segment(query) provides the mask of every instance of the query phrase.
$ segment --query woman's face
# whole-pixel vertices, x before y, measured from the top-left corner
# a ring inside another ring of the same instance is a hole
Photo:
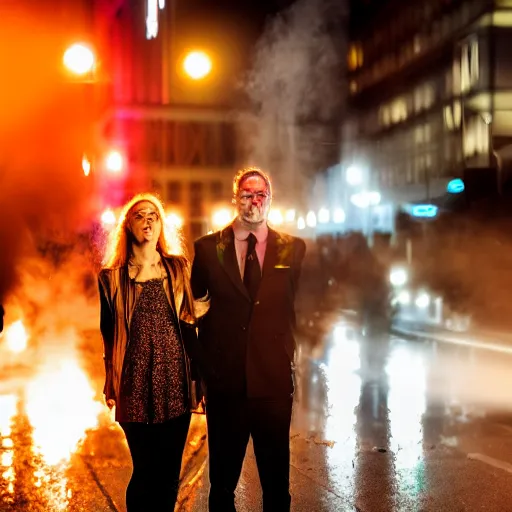
[[[128,224],[129,228],[135,239],[137,244],[150,244],[156,247],[162,228],[160,216],[156,207],[149,201],[141,201],[133,206],[129,214]]]

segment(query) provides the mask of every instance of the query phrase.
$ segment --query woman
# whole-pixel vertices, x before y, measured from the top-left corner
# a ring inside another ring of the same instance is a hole
[[[170,240],[163,225],[164,213],[161,201],[149,194],[142,194],[131,200],[124,208],[112,241],[112,249],[106,265],[99,273],[99,285],[101,304],[101,332],[103,337],[106,378],[104,392],[108,407],[116,407],[116,419],[124,430],[133,462],[133,472],[126,494],[128,512],[147,511],[173,511],[177,496],[181,462],[191,416],[190,409],[196,406],[195,385],[184,346],[192,347],[196,337],[195,325],[197,318],[205,314],[208,308],[207,301],[193,301],[189,279],[189,261],[183,256],[171,254]]]

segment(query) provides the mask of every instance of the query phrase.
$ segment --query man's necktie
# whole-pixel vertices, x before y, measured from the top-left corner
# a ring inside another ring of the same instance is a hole
[[[246,256],[243,281],[248,291],[251,298],[255,301],[261,280],[261,270],[255,248],[257,240],[254,234],[250,233],[247,239],[246,239],[248,243]]]

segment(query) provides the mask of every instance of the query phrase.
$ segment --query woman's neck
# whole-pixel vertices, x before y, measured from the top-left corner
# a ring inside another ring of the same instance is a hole
[[[160,259],[160,255],[157,250],[155,246],[151,245],[143,244],[145,245],[133,245],[132,247],[133,259],[139,264],[153,264],[157,263]]]

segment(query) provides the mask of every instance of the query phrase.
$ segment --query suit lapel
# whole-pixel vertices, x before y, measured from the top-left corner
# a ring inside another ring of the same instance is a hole
[[[234,232],[232,226],[229,226],[221,231],[217,240],[217,255],[221,265],[237,289],[249,300],[251,300],[248,292],[242,280],[236,255]]]
[[[277,263],[277,233],[273,230],[269,228],[268,231],[267,243],[266,247],[264,260],[262,274],[262,279],[264,279],[270,275],[274,270]]]

